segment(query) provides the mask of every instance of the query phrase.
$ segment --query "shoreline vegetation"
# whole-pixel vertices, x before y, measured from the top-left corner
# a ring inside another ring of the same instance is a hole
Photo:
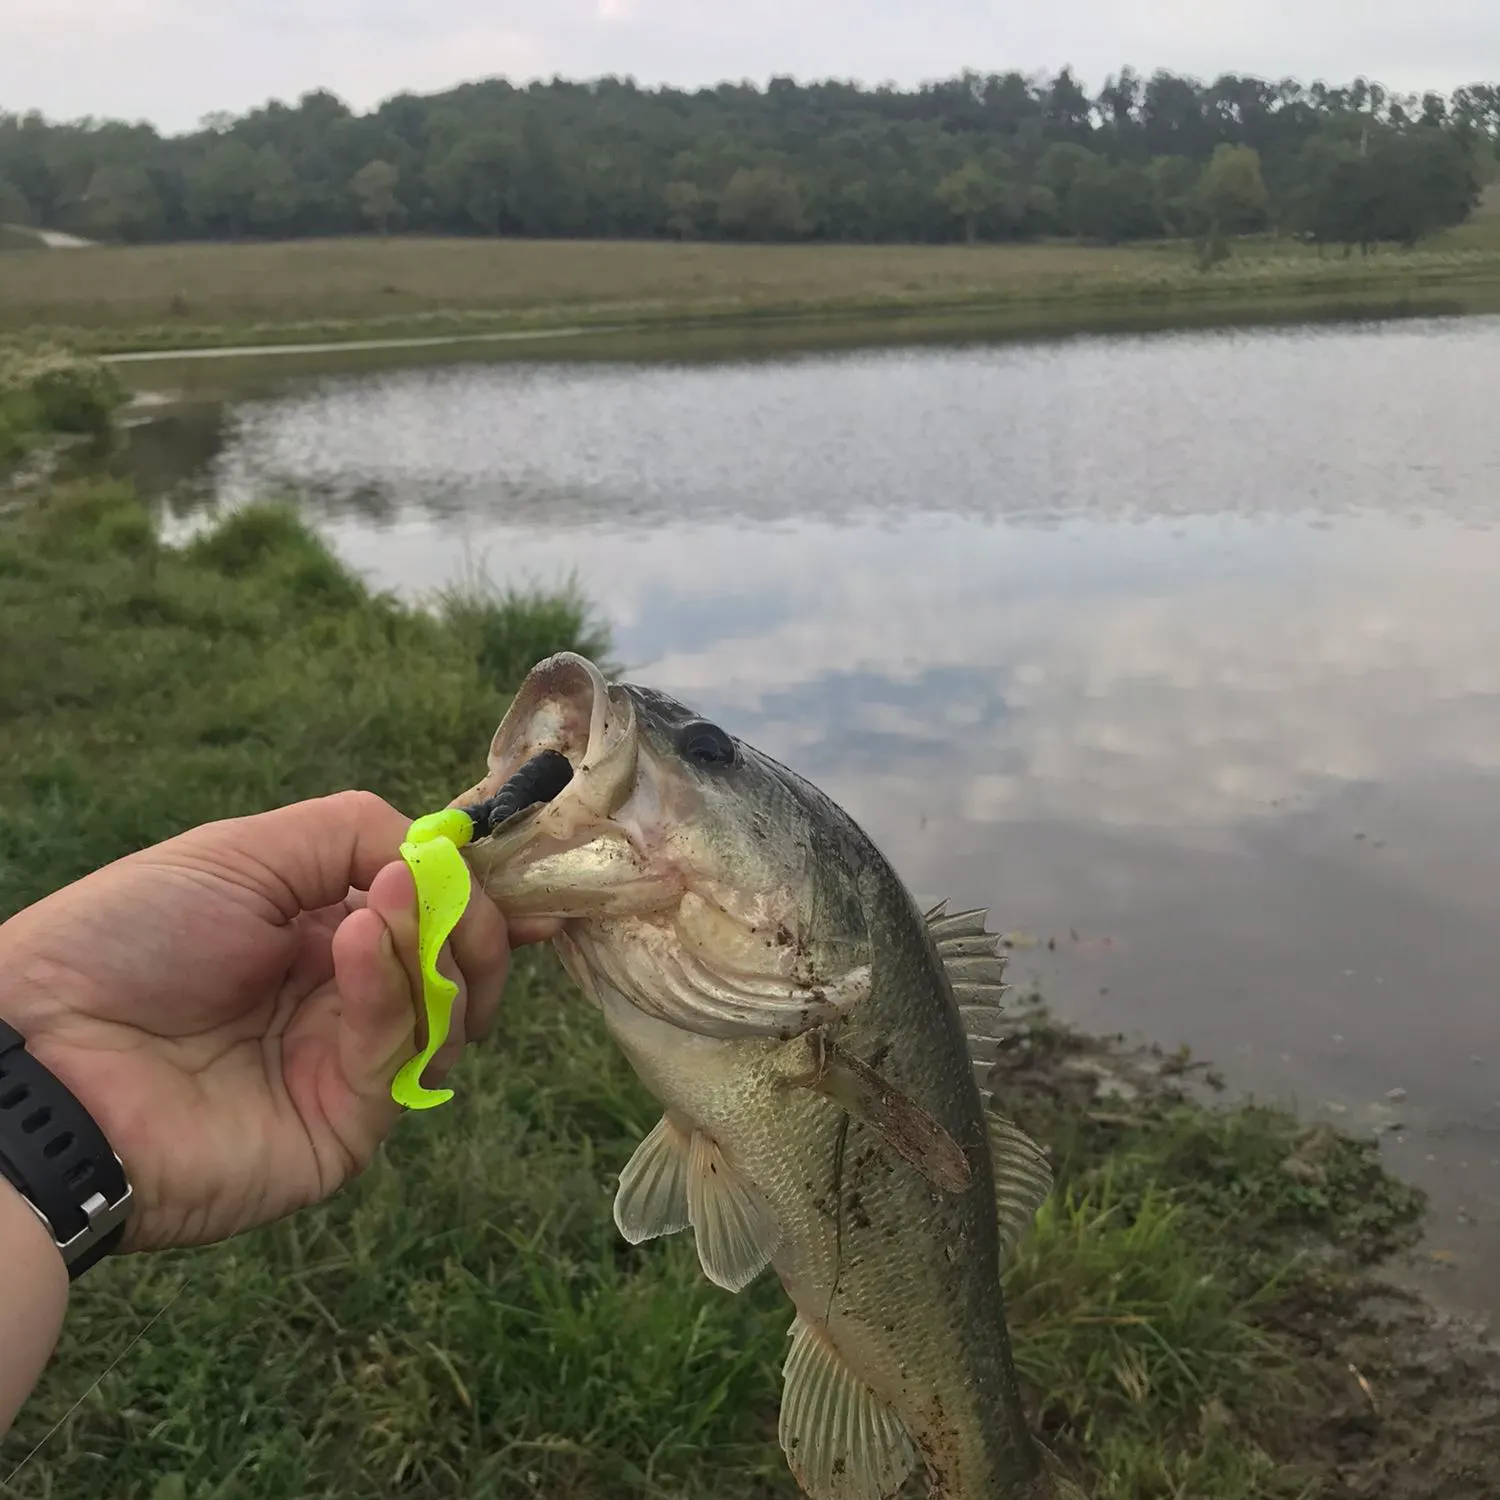
[[[1091,92],[1068,67],[1051,75],[968,71],[912,89],[780,78],[685,91],[613,77],[516,85],[496,77],[427,96],[404,92],[360,113],[324,89],[165,136],[147,124],[0,114],[0,339],[55,342],[106,355],[443,338],[503,340],[518,357],[546,338],[615,340],[709,328],[724,335],[794,323],[804,343],[864,321],[897,339],[922,317],[1002,333],[1500,307],[1500,87],[1479,81],[1447,93],[1398,94],[1363,76],[1345,85],[1225,74],[1211,81],[1124,66]]]
[[[125,388],[102,363],[50,345],[25,350],[0,343],[0,478],[37,452],[46,462],[60,446],[84,442],[105,446],[112,434],[115,417],[128,398]]]
[[[416,339],[499,340],[519,352],[563,337],[603,344],[642,337],[789,328],[806,341],[864,323],[873,337],[900,338],[905,326],[933,320],[960,334],[1084,330],[1127,323],[1162,326],[1328,315],[1500,309],[1500,215],[1495,213],[1413,248],[1349,255],[1267,235],[1237,241],[1231,259],[1202,272],[1185,241],[1092,248],[1072,243],[963,246],[752,245],[429,238],[360,238],[241,244],[113,247],[6,253],[0,261],[0,338],[21,349],[53,344],[103,356]]]
[[[79,1287],[58,1360],[0,1454],[0,1482],[41,1443],[5,1491],[19,1500],[99,1492],[129,1500],[531,1496],[554,1500],[796,1496],[774,1438],[788,1312],[774,1284],[729,1297],[706,1283],[684,1238],[631,1248],[614,1232],[613,1179],[658,1113],[550,954],[521,955],[493,1038],[460,1065],[450,1107],[404,1120],[370,1172],[336,1202],[209,1251],[108,1262]],[[1383,1171],[1375,1145],[1252,1103],[1204,1104],[1183,1056],[1070,1032],[1030,996],[1015,1005],[1016,1038],[997,1061],[996,1097],[1053,1155],[1059,1187],[1006,1270],[1009,1317],[1031,1419],[1098,1500],[1480,1500],[1500,1490],[1494,1423],[1500,1396],[1500,1355],[1394,1284],[1394,1269],[1421,1232],[1423,1196]],[[153,512],[127,485],[76,475],[32,483],[0,516],[0,783],[0,918],[106,861],[191,824],[358,784],[418,815],[470,782],[511,693],[535,660],[565,646],[608,657],[607,634],[576,596],[453,592],[416,607],[372,592],[286,507],[262,504],[227,516],[179,547],[162,543]]]

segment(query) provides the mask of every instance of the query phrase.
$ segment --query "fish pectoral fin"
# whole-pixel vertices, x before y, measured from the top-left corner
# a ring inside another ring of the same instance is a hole
[[[812,1500],[884,1500],[898,1491],[916,1466],[916,1453],[904,1425],[894,1411],[848,1368],[827,1338],[799,1315],[790,1329],[792,1344],[783,1368],[784,1388],[779,1421],[779,1439],[795,1479]]]
[[[621,1235],[633,1245],[687,1228],[690,1222],[688,1188],[691,1135],[663,1117],[636,1149],[621,1173],[614,1204],[614,1218]]]
[[[800,1083],[832,1099],[850,1115],[873,1130],[888,1147],[937,1186],[952,1193],[967,1190],[972,1178],[971,1164],[957,1141],[929,1111],[891,1084],[870,1065],[824,1041],[816,1074]]]
[[[1031,1226],[1038,1211],[1052,1190],[1053,1174],[1045,1150],[1009,1120],[990,1111],[986,1117],[995,1181],[1001,1258],[1006,1259]]]
[[[686,1182],[687,1208],[702,1269],[711,1281],[730,1292],[738,1292],[748,1285],[769,1263],[779,1244],[778,1224],[755,1188],[730,1166],[716,1142],[702,1132],[694,1130],[691,1141]]]

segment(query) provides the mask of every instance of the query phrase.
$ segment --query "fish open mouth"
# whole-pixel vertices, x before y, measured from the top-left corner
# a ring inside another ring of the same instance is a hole
[[[705,771],[687,765],[695,750],[721,758],[723,731],[661,709],[645,690],[608,683],[598,667],[579,655],[563,652],[538,664],[523,684],[491,743],[488,776],[454,802],[475,817],[475,836],[464,852],[484,892],[510,918],[556,919],[563,925],[553,936],[564,963],[587,993],[624,995],[635,1009],[701,1036],[786,1039],[844,1013],[870,990],[870,967],[861,942],[805,940],[806,847],[788,839],[784,858],[772,856],[755,820],[722,781],[716,803],[704,790]]]
[[[681,891],[650,870],[639,818],[631,813],[639,797],[640,746],[634,705],[628,693],[609,683],[593,661],[566,651],[541,662],[527,677],[496,733],[489,754],[489,775],[453,802],[475,817],[477,835],[466,853],[486,893],[509,915],[572,917],[636,909]]]

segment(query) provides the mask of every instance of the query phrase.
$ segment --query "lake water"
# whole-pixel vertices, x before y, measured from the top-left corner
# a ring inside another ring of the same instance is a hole
[[[674,692],[820,783],[869,828],[919,895],[990,907],[1002,928],[1034,937],[1013,965],[1065,1018],[1209,1056],[1232,1082],[1360,1130],[1389,1126],[1388,1158],[1434,1191],[1436,1274],[1458,1302],[1500,1302],[1500,464],[1500,320],[1479,318],[1245,332],[1169,334],[704,363],[467,364],[308,380],[198,422],[143,429],[137,454],[148,469],[185,444],[200,489],[229,504],[276,487],[294,488],[342,554],[382,585],[420,592],[481,568],[498,583],[578,579],[637,679]]]

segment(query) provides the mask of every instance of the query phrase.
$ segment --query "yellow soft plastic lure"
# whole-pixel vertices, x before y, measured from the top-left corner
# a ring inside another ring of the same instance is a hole
[[[451,808],[419,818],[411,824],[399,853],[412,873],[417,893],[419,930],[419,955],[427,1038],[424,1049],[401,1068],[392,1084],[391,1095],[398,1104],[410,1110],[432,1109],[452,1099],[453,1089],[428,1089],[421,1084],[421,1075],[449,1035],[458,986],[437,971],[437,957],[467,908],[471,892],[470,871],[460,851],[474,836],[474,820],[461,809]]]

